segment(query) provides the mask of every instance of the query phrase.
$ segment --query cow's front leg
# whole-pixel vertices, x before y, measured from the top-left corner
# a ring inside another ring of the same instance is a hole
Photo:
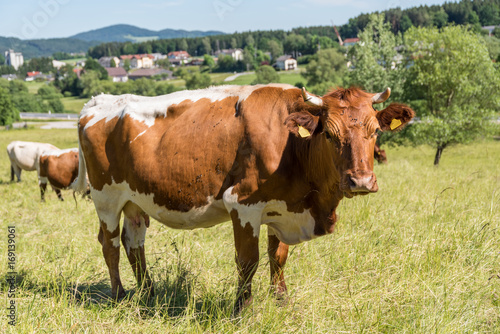
[[[237,299],[234,308],[234,313],[239,313],[242,309],[250,304],[252,300],[251,289],[251,282],[257,268],[259,259],[259,250],[258,246],[260,227],[260,222],[253,222],[248,220],[245,216],[239,217],[237,210],[233,209],[230,214],[232,218],[236,252],[236,263],[238,268],[239,278],[237,295]]]
[[[289,246],[278,239],[274,234],[270,227],[268,230],[268,253],[270,265],[271,289],[274,293],[277,299],[286,299],[287,292],[287,288],[285,283],[284,274],[283,270],[287,260]]]
[[[100,229],[98,239],[102,246],[102,251],[109,271],[111,283],[111,295],[114,300],[125,297],[125,292],[120,279],[119,268],[120,247],[119,218],[115,221],[106,223],[101,220]],[[112,231],[108,231],[108,227],[111,227]]]
[[[130,263],[138,284],[139,288],[145,287],[143,288],[149,292],[149,296],[153,296],[154,292],[153,288],[152,281],[146,267],[146,263],[144,246],[146,230],[149,225],[149,217],[147,216],[139,216],[131,218],[124,217],[124,222],[121,237],[122,242],[124,246]]]

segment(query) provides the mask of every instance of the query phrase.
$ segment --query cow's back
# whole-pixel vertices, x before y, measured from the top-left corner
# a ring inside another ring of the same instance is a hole
[[[37,169],[38,160],[41,153],[48,150],[59,149],[53,145],[46,143],[29,142],[19,141],[14,141],[9,144],[7,148],[8,153],[10,160],[22,169],[28,171],[32,171]]]

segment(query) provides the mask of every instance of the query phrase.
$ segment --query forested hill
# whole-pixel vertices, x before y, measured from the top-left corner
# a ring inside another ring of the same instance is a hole
[[[88,53],[95,58],[106,56],[137,53],[156,52],[166,53],[177,50],[186,50],[192,55],[202,55],[219,49],[232,48],[244,48],[250,44],[254,45],[257,49],[274,53],[284,52],[290,54],[311,54],[316,52],[319,44],[322,48],[330,47],[338,41],[332,26],[323,26],[296,28],[289,31],[278,30],[272,31],[257,31],[192,38],[181,38],[165,40],[157,40],[140,43],[108,43],[92,47]],[[448,2],[442,5],[424,6],[415,7],[403,10],[399,8],[390,9],[382,12],[394,33],[404,32],[413,26],[433,26],[440,27],[452,24],[462,25],[469,24],[477,32],[481,32],[481,26],[494,25],[500,25],[500,0],[463,0],[458,2]],[[368,22],[370,14],[362,14],[354,18],[349,19],[348,23],[337,27],[342,38],[357,37],[358,33],[364,29]]]
[[[212,35],[220,35],[225,33],[218,31],[191,31],[170,29],[166,29],[158,31],[154,31],[137,27],[135,26],[123,24],[120,24],[77,34],[70,38],[78,39],[90,42],[91,41],[114,42],[127,42],[125,41],[139,42],[149,40],[179,38],[200,37]]]
[[[91,42],[68,38],[46,39],[24,40],[12,37],[0,37],[0,50],[2,53],[7,50],[12,49],[23,54],[24,58],[27,59],[38,57],[43,57],[52,56],[55,52],[78,53],[86,53],[90,47],[100,44],[101,42],[97,41]]]

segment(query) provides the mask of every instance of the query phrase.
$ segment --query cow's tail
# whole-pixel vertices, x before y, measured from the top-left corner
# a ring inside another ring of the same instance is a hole
[[[71,184],[70,188],[75,192],[82,193],[82,194],[86,192],[88,188],[87,172],[84,154],[83,154],[81,145],[80,136],[79,137],[79,143],[78,147],[79,151],[79,164],[78,175],[74,182]]]

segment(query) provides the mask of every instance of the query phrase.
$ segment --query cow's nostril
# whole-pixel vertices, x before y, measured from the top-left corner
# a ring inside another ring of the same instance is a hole
[[[357,185],[350,176],[349,178],[348,176],[348,186],[351,188],[355,188]]]

